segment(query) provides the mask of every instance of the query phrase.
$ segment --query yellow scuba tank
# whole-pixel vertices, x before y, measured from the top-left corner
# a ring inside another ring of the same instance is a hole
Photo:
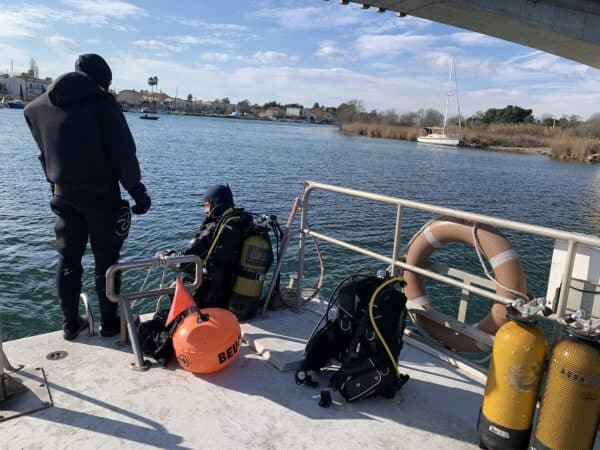
[[[241,320],[250,319],[256,312],[259,305],[265,275],[273,261],[273,252],[267,230],[264,228],[262,232],[250,235],[243,243],[240,259],[238,264],[237,275],[233,288],[229,303],[229,309]]]
[[[596,327],[590,327],[586,330],[581,327],[568,327],[569,337],[561,341],[554,347],[550,360],[545,388],[539,414],[530,445],[531,450],[548,450],[592,449],[600,420],[600,349],[598,328],[600,321],[596,321]]]
[[[544,308],[540,301],[537,306],[522,305],[521,300],[516,300],[509,312],[509,321],[496,332],[483,401],[478,420],[478,431],[481,448],[494,449],[526,449],[529,442],[536,405],[547,353],[547,344],[543,331],[532,316]]]

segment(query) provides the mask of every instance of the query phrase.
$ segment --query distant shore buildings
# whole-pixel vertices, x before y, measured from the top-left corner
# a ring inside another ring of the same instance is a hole
[[[191,94],[184,98],[172,97],[163,92],[152,92],[145,90],[126,89],[118,92],[113,92],[117,101],[122,105],[124,110],[131,110],[148,108],[164,112],[172,112],[185,114],[214,115],[272,120],[282,120],[313,121],[329,123],[334,122],[335,108],[326,108],[316,105],[312,108],[306,108],[298,104],[281,105],[275,102],[271,102],[262,106],[255,104],[251,104],[247,99],[236,104],[231,102],[226,98],[207,101],[192,98]],[[28,103],[44,93],[52,82],[51,78],[42,79],[27,73],[23,73],[18,76],[12,76],[8,74],[0,74],[0,99],[5,101],[18,100]]]

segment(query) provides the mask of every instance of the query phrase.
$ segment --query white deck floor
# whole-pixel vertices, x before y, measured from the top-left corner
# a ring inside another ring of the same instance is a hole
[[[294,384],[293,371],[282,372],[264,358],[270,358],[275,365],[291,367],[300,355],[306,338],[316,323],[318,317],[312,313],[295,314],[290,311],[270,312],[267,319],[243,325],[245,337],[261,351],[259,356],[250,345],[243,345],[240,357],[221,372],[205,376],[196,376],[174,366],[164,369],[156,364],[144,373],[128,368],[134,358],[129,347],[119,347],[114,339],[82,336],[73,342],[64,341],[60,332],[7,342],[3,348],[12,364],[25,364],[28,372],[11,374],[16,378],[31,379],[38,385],[41,379],[35,367],[44,367],[52,399],[52,407],[0,423],[0,448],[53,448],[103,449],[122,448],[261,448],[434,449],[477,448],[476,424],[483,388],[481,377],[471,376],[407,344],[401,354],[401,370],[412,378],[393,399],[376,398],[348,404],[335,392],[333,405],[327,409],[317,406],[319,390]],[[59,360],[46,360],[45,355],[56,350],[65,350],[69,356]]]

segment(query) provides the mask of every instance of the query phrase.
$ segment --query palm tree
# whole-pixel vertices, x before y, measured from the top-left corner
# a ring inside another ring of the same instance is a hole
[[[154,86],[157,86],[158,82],[158,80],[157,76],[153,76],[148,78],[148,83],[151,88],[152,97],[154,98]],[[158,103],[155,98],[156,105],[155,103],[155,109],[157,109],[157,103]]]

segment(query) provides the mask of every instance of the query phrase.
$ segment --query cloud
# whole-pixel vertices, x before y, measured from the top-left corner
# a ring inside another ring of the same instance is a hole
[[[528,73],[549,74],[555,74],[564,77],[575,77],[581,79],[592,73],[592,69],[587,66],[577,63],[567,61],[557,56],[541,52],[533,52],[521,58],[513,60],[513,67],[517,70]]]
[[[127,2],[116,0],[63,0],[60,2],[79,11],[90,20],[100,20],[103,22],[109,19],[123,19],[145,15],[145,10],[137,6]]]
[[[200,55],[201,59],[208,61],[222,63],[226,63],[235,58],[226,53],[212,52],[205,52]]]
[[[464,32],[450,33],[447,38],[461,46],[468,47],[478,46],[481,47],[497,47],[509,45],[506,41],[481,34],[474,32],[468,31]]]
[[[278,66],[293,65],[298,61],[298,57],[286,55],[285,53],[270,51],[259,51],[250,56],[232,55],[232,54],[216,52],[206,52],[201,54],[201,59],[212,62],[219,63],[225,63],[233,61],[252,64]]]
[[[144,15],[144,10],[128,3],[114,1],[63,0],[63,4],[76,10],[51,8],[41,5],[27,5],[16,7],[5,7],[0,13],[0,37],[4,36],[13,38],[26,37],[38,37],[51,23],[63,23],[81,25],[90,25],[98,27],[108,27],[118,30],[131,30],[132,26],[118,23],[118,19],[128,18],[133,15]]]
[[[166,39],[170,40],[186,45],[209,45],[225,47],[233,47],[233,43],[224,39],[221,39],[213,37],[200,37],[189,35],[183,35],[181,36],[174,36],[166,37]]]
[[[178,53],[188,48],[184,46],[179,46],[169,45],[163,42],[156,40],[137,40],[132,43],[136,46],[151,50],[157,50]]]
[[[273,20],[283,28],[291,30],[307,30],[323,28],[326,29],[333,27],[356,25],[362,23],[360,12],[354,9],[346,10],[346,8],[331,8],[312,6],[297,8],[269,8],[262,9],[256,12],[255,16],[260,18]]]
[[[294,56],[289,56],[284,53],[273,51],[259,51],[249,57],[241,58],[242,61],[246,61],[257,64],[268,65],[290,65],[295,63],[298,61],[298,57]]]
[[[26,7],[20,10],[8,9],[0,10],[0,37],[8,37],[12,38],[31,37],[36,35],[45,28],[48,15],[49,9],[43,7],[39,8]]]
[[[405,33],[407,34],[389,35],[362,35],[357,38],[355,45],[358,57],[363,58],[371,58],[375,56],[388,56],[397,55],[403,53],[418,53],[433,45],[439,38],[432,35],[417,35]]]
[[[337,47],[333,41],[327,41],[319,42],[318,48],[314,54],[318,57],[325,59],[328,63],[333,64],[340,64],[346,58],[347,52]]]
[[[209,23],[204,21],[176,16],[171,16],[170,19],[184,25],[195,28],[201,28],[205,31],[214,31],[231,32],[235,32],[239,33],[248,31],[248,28],[246,26],[234,24],[214,23]]]
[[[46,38],[45,40],[48,45],[58,51],[71,54],[81,52],[81,49],[77,42],[70,38],[63,36],[58,35],[54,35]]]
[[[31,58],[30,54],[23,50],[0,42],[0,54],[11,59],[1,59],[0,73],[6,73],[11,74],[10,62],[12,61],[13,65],[12,69],[16,75],[29,69],[29,62]]]

